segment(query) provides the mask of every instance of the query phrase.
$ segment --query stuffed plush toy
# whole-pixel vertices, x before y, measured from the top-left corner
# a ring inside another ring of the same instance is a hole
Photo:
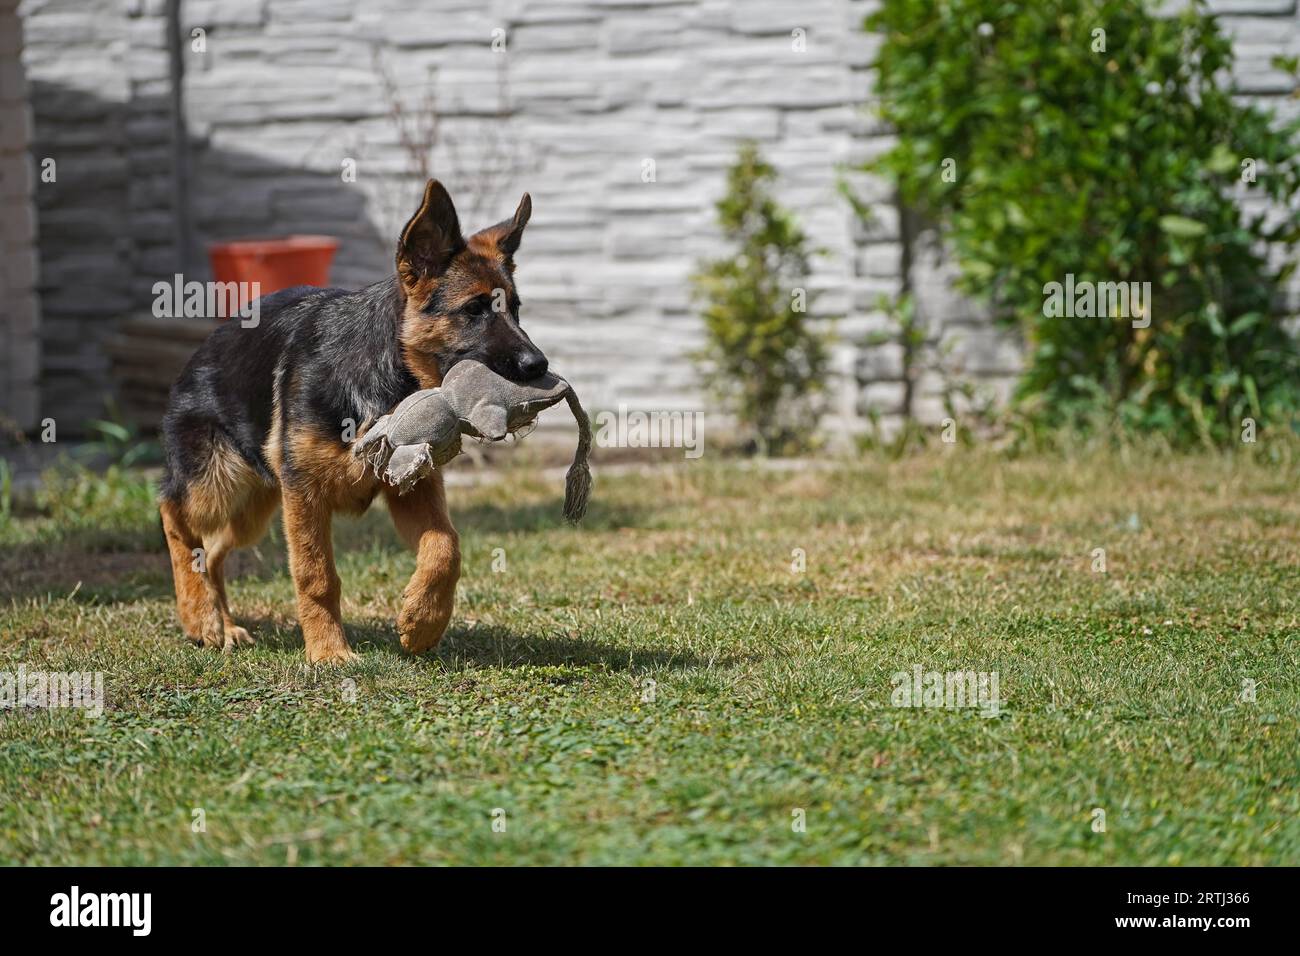
[[[353,446],[352,454],[367,463],[381,480],[399,489],[399,495],[462,452],[461,434],[496,442],[532,423],[539,412],[566,399],[579,427],[579,443],[566,478],[565,518],[575,523],[585,515],[592,481],[587,461],[591,444],[590,422],[568,382],[550,373],[523,385],[509,381],[476,361],[466,360],[453,365],[440,387],[414,392],[387,415],[380,417]]]

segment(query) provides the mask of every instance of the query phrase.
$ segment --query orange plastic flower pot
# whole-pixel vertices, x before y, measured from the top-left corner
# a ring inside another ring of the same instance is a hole
[[[330,265],[339,244],[333,237],[312,235],[293,235],[281,238],[242,240],[211,244],[208,251],[215,282],[238,283],[239,309],[243,309],[249,300],[281,289],[300,285],[325,286],[329,284]],[[259,283],[255,295],[251,283]]]

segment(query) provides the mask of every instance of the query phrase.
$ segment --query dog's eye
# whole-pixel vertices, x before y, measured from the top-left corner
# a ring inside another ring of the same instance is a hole
[[[470,303],[465,307],[465,311],[468,316],[481,319],[490,317],[492,312],[490,304],[483,301],[476,301]]]

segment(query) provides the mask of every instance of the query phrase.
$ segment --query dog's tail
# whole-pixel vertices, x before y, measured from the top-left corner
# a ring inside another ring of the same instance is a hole
[[[581,520],[586,513],[593,481],[588,462],[592,441],[590,420],[570,385],[565,397],[578,426],[578,442],[573,461],[566,475],[564,514],[568,521],[575,523]]]

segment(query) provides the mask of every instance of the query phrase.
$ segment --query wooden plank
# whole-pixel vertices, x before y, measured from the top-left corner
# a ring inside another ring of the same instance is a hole
[[[175,341],[200,342],[222,323],[208,319],[200,318],[162,318],[146,315],[133,315],[118,322],[118,331],[126,335]]]
[[[114,361],[114,365],[133,366],[154,366],[160,375],[170,375],[173,380],[185,366],[198,347],[195,343],[174,342],[162,340],[135,338],[118,335],[110,338],[105,344],[105,351]]]

